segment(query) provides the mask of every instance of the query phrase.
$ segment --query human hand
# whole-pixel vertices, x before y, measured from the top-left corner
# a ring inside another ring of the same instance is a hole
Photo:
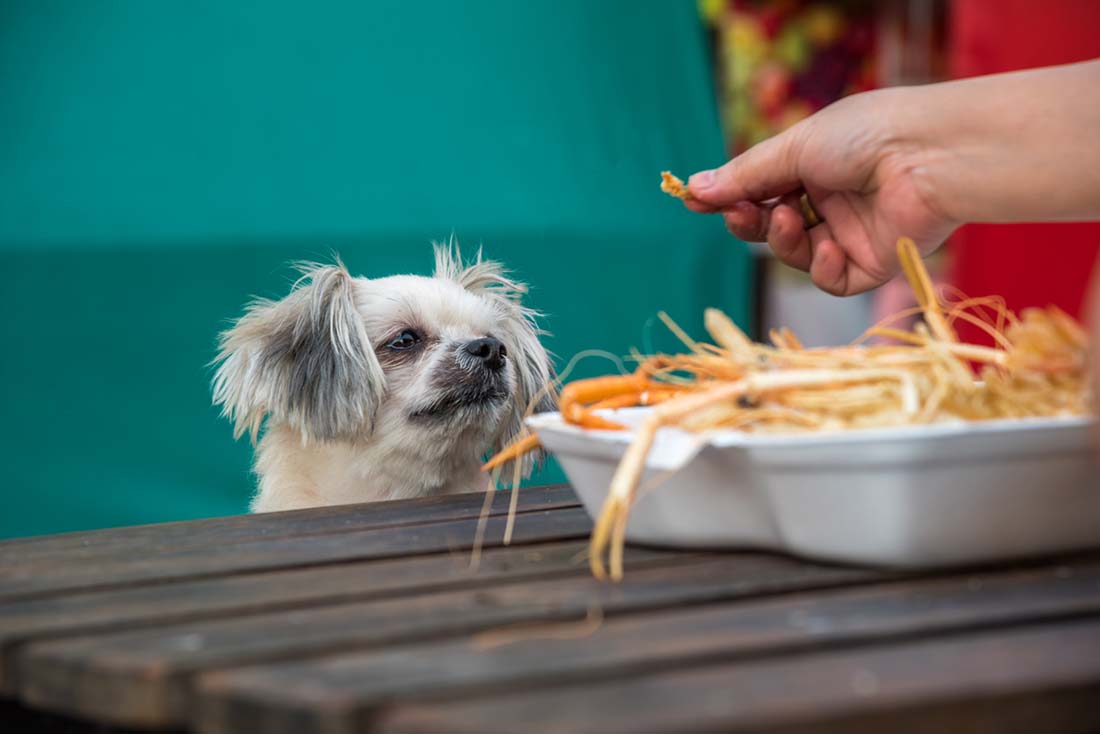
[[[747,241],[766,241],[779,259],[794,267],[808,272],[820,288],[836,295],[849,295],[867,290],[888,281],[898,270],[896,243],[900,236],[910,236],[925,254],[936,248],[959,223],[936,208],[925,173],[925,158],[936,155],[934,149],[909,133],[903,119],[908,108],[918,103],[919,89],[877,91],[846,98],[776,136],[761,143],[716,170],[693,175],[688,182],[691,198],[684,203],[695,212],[720,212],[732,234]],[[805,231],[798,200],[803,188],[824,222]],[[761,203],[779,196],[778,203]]]
[[[1090,220],[1100,217],[1100,145],[1095,145],[1095,131],[1100,124],[1100,60],[1087,62],[922,86],[879,90],[845,98],[714,170],[690,177],[688,206],[698,212],[721,212],[731,232],[744,240],[766,240],[780,260],[808,272],[819,287],[837,295],[854,294],[882,284],[899,270],[894,247],[899,236],[912,237],[924,255],[937,247],[960,223]],[[803,188],[824,222],[804,231],[798,199]]]

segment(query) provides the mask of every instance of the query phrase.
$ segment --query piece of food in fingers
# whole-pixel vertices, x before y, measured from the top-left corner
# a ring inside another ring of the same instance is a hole
[[[693,199],[686,185],[681,179],[667,171],[661,171],[661,190],[665,193],[685,201]]]

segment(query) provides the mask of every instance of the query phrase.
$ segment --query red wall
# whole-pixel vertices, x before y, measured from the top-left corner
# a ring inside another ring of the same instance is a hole
[[[1081,315],[1090,272],[1100,250],[1100,223],[1061,223],[1055,224],[967,225],[952,238],[955,284],[970,296],[1001,294],[1012,309],[1056,304],[1072,314]],[[1100,0],[955,0],[952,7],[952,71],[957,78],[1079,61],[1100,57]],[[969,330],[960,324],[961,335],[968,340],[985,341],[978,329]]]

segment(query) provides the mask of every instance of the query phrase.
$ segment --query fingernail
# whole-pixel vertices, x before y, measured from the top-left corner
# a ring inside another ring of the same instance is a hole
[[[699,172],[689,177],[689,186],[694,188],[705,189],[710,187],[713,185],[715,178],[715,173],[712,169],[705,171]]]

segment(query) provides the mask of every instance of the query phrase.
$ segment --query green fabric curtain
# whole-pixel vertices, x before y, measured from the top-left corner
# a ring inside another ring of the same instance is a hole
[[[430,241],[455,235],[465,248],[504,261],[532,286],[531,304],[543,311],[559,365],[581,349],[674,348],[652,316],[661,308],[696,333],[704,306],[719,305],[747,325],[750,305],[750,259],[714,218],[692,216],[657,190],[660,169],[686,172],[721,161],[723,151],[703,31],[692,3],[662,1],[386,2],[44,2],[21,0],[0,8],[0,270],[3,274],[0,378],[6,511],[0,514],[0,537],[242,512],[252,489],[249,445],[235,442],[208,401],[215,336],[252,295],[282,296],[292,279],[288,261],[341,255],[355,275],[430,271]],[[608,370],[609,364],[588,364],[582,375]],[[561,478],[553,465],[538,479]]]

